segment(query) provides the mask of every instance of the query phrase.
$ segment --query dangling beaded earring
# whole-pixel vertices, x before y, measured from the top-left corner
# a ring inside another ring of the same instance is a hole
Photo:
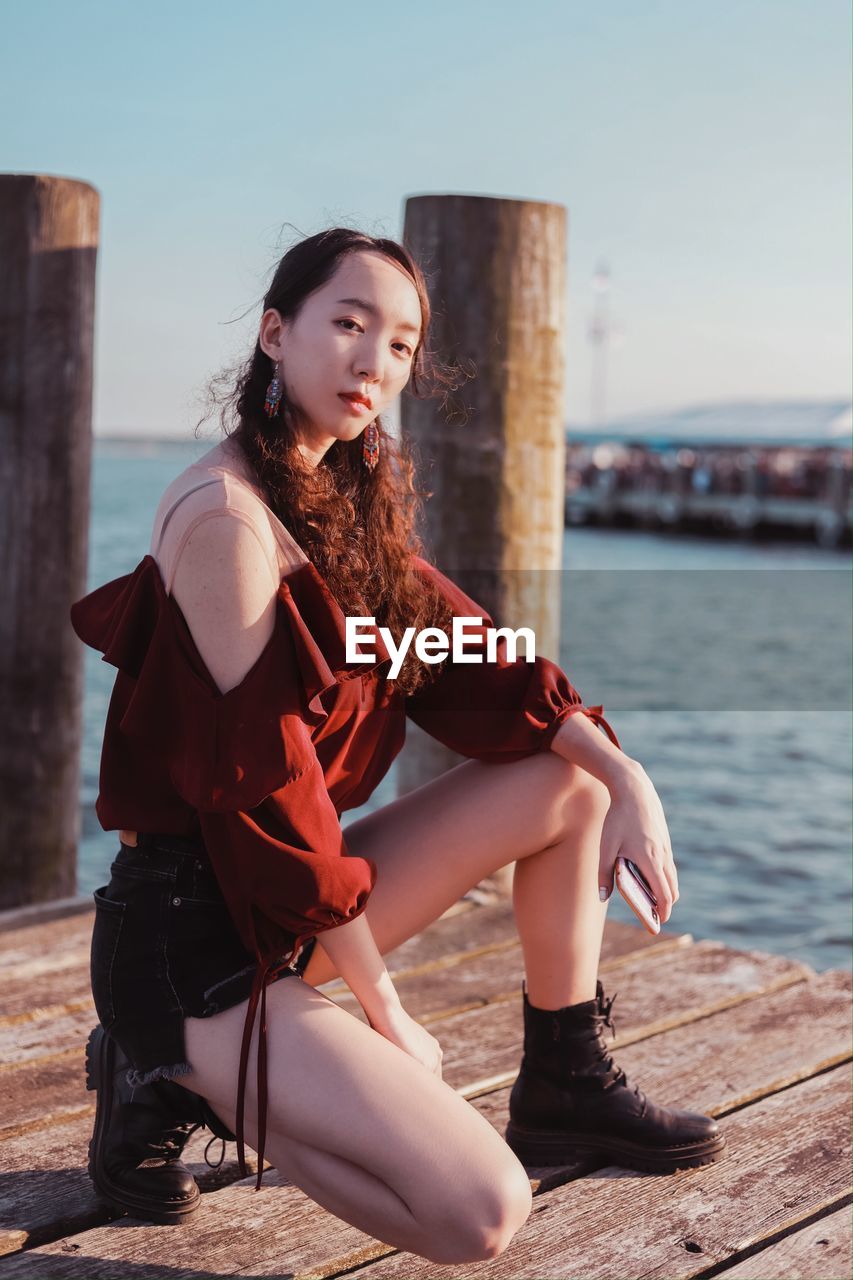
[[[362,463],[372,473],[378,463],[380,450],[379,431],[374,421],[364,429],[362,440]]]
[[[277,364],[272,366],[274,370],[273,377],[268,386],[265,399],[264,410],[269,418],[277,417],[280,402],[282,397],[282,386],[278,374]]]

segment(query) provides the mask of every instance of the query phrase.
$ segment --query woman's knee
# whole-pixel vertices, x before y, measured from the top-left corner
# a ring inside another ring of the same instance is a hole
[[[532,1205],[532,1194],[529,1179],[523,1167],[507,1149],[509,1157],[501,1173],[490,1172],[487,1180],[478,1183],[470,1179],[457,1186],[452,1206],[444,1206],[435,1216],[434,1228],[427,1232],[431,1240],[441,1239],[442,1258],[434,1257],[433,1261],[462,1263],[488,1260],[502,1253],[529,1216]]]
[[[550,781],[548,810],[549,822],[549,834],[548,845],[559,843],[582,828],[594,822],[602,823],[611,803],[610,791],[599,779],[576,764],[553,756],[552,775]]]
[[[485,1258],[496,1257],[507,1248],[512,1239],[529,1216],[532,1206],[532,1193],[529,1178],[520,1162],[513,1158],[501,1182],[489,1198],[483,1211],[486,1227],[484,1235]]]

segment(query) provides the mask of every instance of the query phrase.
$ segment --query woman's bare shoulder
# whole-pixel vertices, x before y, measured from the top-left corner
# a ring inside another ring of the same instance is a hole
[[[264,505],[242,480],[222,469],[193,464],[174,479],[162,495],[154,520],[149,551],[158,562],[165,582],[169,583],[187,541],[197,527],[219,515],[230,516],[252,528],[271,562],[277,561],[277,542],[269,523]]]
[[[270,563],[267,550],[253,522],[244,520],[228,507],[208,512],[208,517],[196,524],[184,541],[174,573],[171,592],[182,613],[201,656],[222,693],[239,684],[266,647],[274,629],[279,581],[276,566]]]

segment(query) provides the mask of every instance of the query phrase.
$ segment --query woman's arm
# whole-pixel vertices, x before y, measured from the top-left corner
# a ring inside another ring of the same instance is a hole
[[[550,749],[572,763],[577,765],[603,782],[610,790],[642,771],[642,766],[610,741],[583,712],[577,712],[567,717],[559,726],[550,744]]]
[[[613,892],[615,859],[620,855],[637,864],[654,892],[661,924],[666,923],[679,896],[678,881],[669,832],[660,798],[642,765],[611,743],[583,713],[574,713],[560,725],[551,743],[551,748],[568,760],[584,769],[604,783],[611,795],[611,803],[602,830],[599,869],[600,897],[604,900]]]
[[[373,1026],[379,1030],[400,1007],[400,1000],[377,946],[367,916],[363,914],[333,929],[327,930],[318,938],[318,944],[324,949],[340,975],[350,988]]]
[[[442,1051],[438,1040],[403,1008],[377,946],[367,916],[363,913],[356,918],[332,930],[325,931],[318,940],[362,1006],[372,1028],[441,1078]]]

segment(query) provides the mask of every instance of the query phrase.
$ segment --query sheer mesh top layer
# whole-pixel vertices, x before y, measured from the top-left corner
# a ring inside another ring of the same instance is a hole
[[[242,455],[229,439],[225,439],[180,473],[164,492],[156,513],[151,536],[150,553],[158,565],[167,593],[171,593],[175,574],[181,554],[193,530],[204,521],[225,513],[240,520],[252,530],[270,571],[273,585],[277,587],[282,578],[306,562],[308,558],[270,508],[266,505]]]

